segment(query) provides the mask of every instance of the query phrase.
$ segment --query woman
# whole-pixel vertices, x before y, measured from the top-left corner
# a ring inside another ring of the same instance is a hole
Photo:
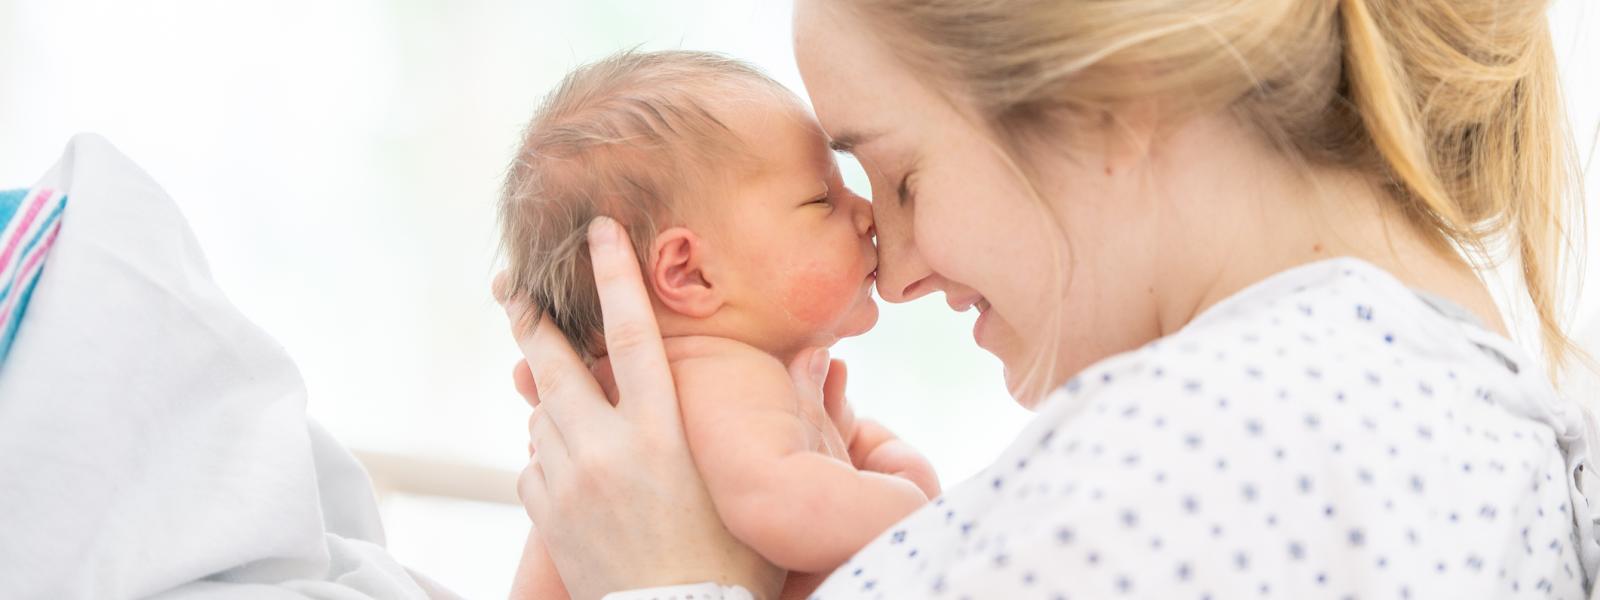
[[[1006,363],[1008,388],[1038,416],[998,461],[868,546],[816,590],[820,598],[1003,597],[1441,597],[1585,596],[1600,556],[1581,483],[1588,442],[1582,410],[1559,401],[1541,369],[1514,346],[1474,265],[1502,247],[1519,258],[1551,365],[1570,353],[1554,307],[1569,169],[1543,2],[1378,0],[1263,2],[798,0],[795,17],[796,56],[819,118],[838,148],[856,155],[872,180],[883,298],[896,303],[943,291],[952,307],[981,309],[974,340]],[[614,225],[601,221],[590,232],[620,402],[615,409],[551,327],[522,341],[534,375],[519,370],[519,388],[537,407],[530,429],[536,453],[519,487],[575,597],[740,597],[771,597],[776,584],[718,522],[683,444],[673,384],[634,261]],[[801,398],[820,402],[820,364],[793,367]]]

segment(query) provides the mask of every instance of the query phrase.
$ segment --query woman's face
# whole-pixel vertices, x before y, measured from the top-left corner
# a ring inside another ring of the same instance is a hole
[[[901,303],[939,291],[954,310],[980,309],[973,335],[977,344],[1002,359],[1010,392],[1029,408],[1048,390],[1099,358],[1136,347],[1160,335],[1153,302],[1153,247],[1144,226],[1151,209],[1131,192],[1139,189],[1093,152],[1044,149],[1027,158],[1040,174],[1036,195],[974,115],[929,87],[932,79],[904,68],[846,6],[828,0],[799,0],[795,13],[796,59],[818,117],[837,147],[855,155],[869,177],[879,251],[878,286],[882,298]],[[1095,147],[1094,141],[1076,132],[1074,148]]]

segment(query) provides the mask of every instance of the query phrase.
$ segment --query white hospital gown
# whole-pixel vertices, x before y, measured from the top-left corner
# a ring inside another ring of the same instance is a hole
[[[1048,600],[1130,597],[1174,599],[1277,598],[1585,598],[1588,584],[1579,546],[1593,541],[1574,524],[1587,518],[1587,502],[1574,502],[1568,464],[1557,438],[1574,439],[1571,423],[1544,415],[1559,403],[1540,369],[1505,339],[1445,314],[1383,271],[1360,261],[1338,258],[1285,271],[1227,299],[1175,334],[1088,368],[1041,405],[1035,419],[993,465],[884,533],[831,576],[813,596],[818,599],[991,598]]]

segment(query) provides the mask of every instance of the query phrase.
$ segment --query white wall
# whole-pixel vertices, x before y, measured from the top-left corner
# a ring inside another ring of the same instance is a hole
[[[788,3],[744,0],[546,2],[471,0],[445,2],[112,0],[0,0],[0,188],[27,186],[48,167],[73,131],[102,132],[164,184],[190,219],[229,297],[281,341],[300,364],[310,391],[309,412],[356,449],[461,461],[515,470],[525,461],[527,407],[510,389],[509,371],[516,354],[486,287],[495,264],[492,203],[521,126],[542,94],[569,68],[625,47],[715,49],[757,63],[794,89],[801,87],[790,54]],[[937,299],[886,308],[875,336],[843,342],[835,352],[852,363],[852,394],[863,413],[882,417],[929,453],[947,479],[959,479],[984,464],[1025,418],[1004,393],[997,362],[966,342],[971,316],[953,314]],[[477,598],[502,594],[526,522],[515,509],[399,496],[385,507],[395,553]]]
[[[756,63],[799,90],[790,50],[787,2],[734,0],[535,2],[508,0],[409,2],[300,0],[207,2],[200,0],[0,0],[0,187],[25,187],[46,169],[73,131],[102,132],[165,184],[192,222],[224,288],[243,310],[276,335],[300,363],[311,393],[310,412],[353,447],[515,469],[524,461],[526,406],[511,392],[508,374],[516,353],[485,290],[494,267],[492,203],[518,129],[544,91],[574,65],[634,45],[720,50]],[[835,349],[852,364],[852,395],[862,412],[881,417],[929,454],[949,482],[972,473],[1002,446],[1026,416],[1004,394],[997,362],[967,342],[971,316],[951,314],[937,297],[885,308],[878,331]],[[394,553],[474,597],[502,596],[525,524],[516,508],[401,497],[386,506]],[[1590,140],[1600,123],[1598,11],[1586,0],[1560,0],[1554,13],[1576,125]],[[1588,302],[1581,323],[1586,345],[1600,351],[1600,303]]]

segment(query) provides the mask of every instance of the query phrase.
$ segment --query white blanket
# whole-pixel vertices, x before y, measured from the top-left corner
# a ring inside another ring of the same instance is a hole
[[[213,283],[200,249],[175,205],[149,177],[100,137],[78,135],[40,184],[67,191],[68,203],[59,234],[0,379],[0,597],[21,599],[228,598],[404,599],[454,597],[401,567],[383,549],[383,533],[366,473],[344,448],[306,418],[304,388],[296,367],[280,346],[235,309]]]

